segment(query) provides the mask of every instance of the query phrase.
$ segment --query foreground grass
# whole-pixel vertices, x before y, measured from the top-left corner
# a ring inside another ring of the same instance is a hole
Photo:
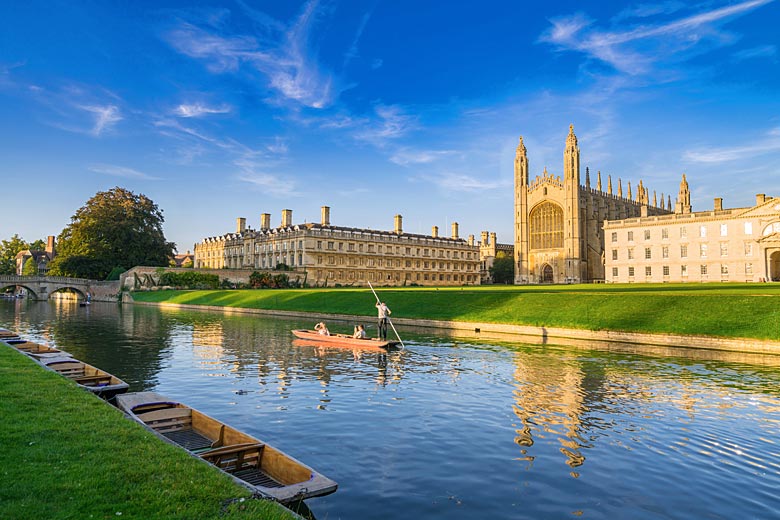
[[[491,286],[467,288],[378,288],[378,293],[393,311],[393,318],[402,318],[558,327],[592,330],[609,330],[767,339],[780,339],[780,284],[735,284],[674,284],[535,286]],[[368,288],[337,288],[332,289],[183,291],[158,291],[132,293],[137,301],[174,303],[278,310],[375,316],[375,298]]]
[[[248,498],[251,494],[222,473],[199,462],[175,447],[161,441],[138,425],[128,420],[116,409],[56,374],[44,370],[27,357],[0,342],[0,418],[0,483],[0,517],[7,519],[139,518],[146,519],[170,518],[209,519],[289,519],[293,516],[276,503],[257,500],[229,503],[231,499]]]

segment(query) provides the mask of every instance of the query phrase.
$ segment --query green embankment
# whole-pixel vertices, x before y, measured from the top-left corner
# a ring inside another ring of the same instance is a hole
[[[199,462],[177,448],[161,441],[142,427],[125,418],[121,412],[58,375],[43,369],[26,357],[0,342],[0,418],[0,517],[7,519],[137,518],[246,519],[290,519],[294,516],[274,502],[247,499],[251,493],[217,470]]]
[[[567,286],[491,286],[460,288],[377,288],[380,295],[393,311],[392,318],[403,318],[492,323],[585,329],[769,339],[780,340],[780,284],[712,284],[575,285]],[[133,293],[134,300],[144,302],[162,302],[261,309],[373,316],[375,299],[368,288],[335,288],[331,289],[180,291],[167,290]]]

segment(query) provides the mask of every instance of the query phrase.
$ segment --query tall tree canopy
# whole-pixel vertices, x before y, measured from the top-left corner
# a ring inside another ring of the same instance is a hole
[[[16,266],[15,257],[21,250],[30,249],[30,245],[16,234],[8,240],[3,240],[0,243],[0,274],[11,275],[16,273]],[[42,242],[40,241],[36,241],[35,243]]]
[[[71,222],[58,237],[57,256],[50,266],[50,273],[55,274],[96,279],[103,279],[116,267],[127,269],[137,266],[166,266],[176,245],[166,241],[162,228],[164,219],[157,205],[144,195],[137,195],[123,188],[116,187],[106,192],[99,192],[93,197],[71,217]]]
[[[493,264],[489,271],[493,279],[494,283],[509,284],[513,282],[514,274],[514,265],[513,258],[507,255],[503,252],[498,252]]]

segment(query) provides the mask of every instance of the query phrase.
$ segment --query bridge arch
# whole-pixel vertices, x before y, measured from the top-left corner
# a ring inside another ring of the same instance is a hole
[[[16,282],[14,283],[0,282],[0,293],[4,293],[8,287],[13,287],[15,288],[20,287],[26,290],[34,299],[38,299],[38,295],[36,291],[31,288],[30,286],[23,283]]]

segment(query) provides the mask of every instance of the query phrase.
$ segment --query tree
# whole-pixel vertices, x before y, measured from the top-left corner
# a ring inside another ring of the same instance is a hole
[[[507,284],[513,282],[514,274],[514,259],[503,252],[499,252],[496,256],[493,265],[489,270],[494,283],[502,283]]]
[[[36,276],[39,274],[38,269],[38,265],[34,258],[30,257],[24,264],[22,270],[22,275],[27,276]]]
[[[156,204],[144,195],[137,195],[123,188],[117,187],[105,192],[99,192],[93,197],[71,217],[71,222],[58,237],[57,257],[50,265],[51,274],[99,279],[105,279],[112,269],[118,266],[166,266],[176,245],[166,241],[162,228],[164,219]]]
[[[15,257],[19,252],[29,248],[29,244],[19,237],[17,233],[8,240],[3,240],[0,243],[0,274],[7,275],[12,275],[16,273],[16,264]]]

